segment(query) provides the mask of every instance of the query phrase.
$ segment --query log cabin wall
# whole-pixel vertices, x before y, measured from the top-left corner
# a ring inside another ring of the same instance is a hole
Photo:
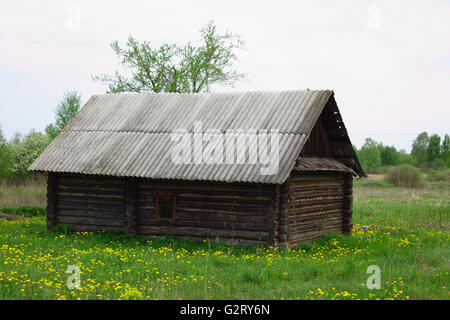
[[[285,232],[287,235],[284,247],[291,248],[297,246],[299,242],[315,239],[328,232],[344,233],[349,234],[351,231],[351,223],[352,209],[351,204],[352,176],[348,173],[300,173],[294,171],[287,182],[288,195],[287,198],[287,219]]]
[[[263,245],[275,245],[276,223],[273,219],[277,217],[276,185],[241,183],[171,181],[75,174],[49,173],[48,214],[48,229],[57,224],[68,224],[76,231],[86,231],[106,229],[122,231],[131,236],[137,234],[148,236],[174,235],[194,240],[215,239],[236,244]],[[172,195],[175,214],[169,217],[156,216],[157,200],[163,196]]]
[[[129,235],[157,236],[174,235],[193,240],[218,240],[234,244],[279,246],[285,248],[295,247],[299,242],[314,239],[327,232],[350,233],[352,225],[352,175],[347,173],[317,174],[293,171],[287,182],[281,185],[242,183],[204,182],[175,181],[74,174],[50,173],[48,183],[47,226],[51,229],[58,224],[69,224],[74,231],[113,230],[122,231]],[[157,216],[157,200],[169,194],[173,200],[174,215],[166,216]]]
[[[138,179],[137,184],[137,196],[136,213],[138,224],[137,233],[143,235],[175,235],[193,240],[212,239],[219,239],[225,242],[236,244],[264,245],[273,243],[273,226],[272,219],[276,212],[276,194],[274,185],[199,182],[161,181]],[[155,217],[157,193],[172,192],[176,195],[176,214],[175,219],[163,219]]]
[[[119,177],[72,174],[52,173],[51,175],[54,186],[54,194],[49,193],[48,197],[54,199],[55,204],[53,209],[55,222],[51,225],[60,224],[66,224],[71,226],[74,231],[88,231],[101,229],[112,230],[123,230],[126,225],[126,184],[125,179]]]

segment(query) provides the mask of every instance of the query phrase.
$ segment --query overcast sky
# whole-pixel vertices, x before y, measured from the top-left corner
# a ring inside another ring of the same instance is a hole
[[[111,74],[118,68],[118,62],[109,45],[113,40],[125,41],[128,35],[159,44],[165,41],[180,43],[198,40],[199,29],[213,19],[221,32],[228,30],[240,35],[246,43],[245,49],[237,52],[240,62],[236,65],[239,70],[248,73],[247,79],[236,84],[234,89],[216,89],[230,91],[305,89],[333,89],[352,142],[360,148],[367,136],[409,151],[413,139],[422,131],[443,135],[450,132],[450,0],[404,1],[400,0],[380,1],[351,0],[309,1],[233,1],[131,1],[34,1],[2,0],[0,14],[0,125],[8,139],[16,132],[27,132],[32,128],[43,130],[54,118],[53,110],[65,89],[75,89],[81,92],[83,103],[93,94],[104,93],[107,87],[91,80],[91,75],[103,73]]]

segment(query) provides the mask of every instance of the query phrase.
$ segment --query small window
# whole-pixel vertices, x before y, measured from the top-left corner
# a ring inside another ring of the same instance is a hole
[[[173,223],[174,222],[176,217],[176,194],[171,192],[158,192],[156,196],[156,219],[170,220],[171,219]]]

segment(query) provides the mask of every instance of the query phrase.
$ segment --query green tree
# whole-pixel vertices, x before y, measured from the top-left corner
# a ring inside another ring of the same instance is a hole
[[[417,159],[418,164],[421,164],[427,161],[427,153],[428,145],[430,141],[430,137],[429,137],[427,132],[421,132],[417,137],[414,141],[413,141],[411,154]]]
[[[0,126],[0,147],[6,142],[6,138],[4,136],[1,125]]]
[[[430,138],[427,150],[426,149],[427,162],[430,163],[436,160],[440,159],[441,153],[441,148],[440,143],[441,139],[439,135],[435,134],[433,134]]]
[[[7,151],[7,143],[0,125],[0,181],[8,177],[9,176],[10,160]]]
[[[447,166],[450,166],[450,138],[448,134],[446,134],[442,143],[441,152],[442,157],[441,155],[442,160],[446,163]]]
[[[79,110],[81,106],[81,95],[75,90],[67,90],[58,104],[55,110],[55,123],[48,125],[45,129],[46,134],[53,140],[64,128],[67,124],[76,114]]]
[[[379,148],[377,142],[370,138],[366,138],[365,144],[361,148],[357,153],[357,155],[363,168],[369,172],[373,169],[381,165],[381,157]]]
[[[399,151],[398,152],[398,158],[399,156],[398,163],[400,165],[406,164],[413,165],[417,165],[415,157],[414,157],[410,154],[407,153],[406,150],[402,149]]]
[[[380,152],[381,161],[381,165],[384,166],[394,166],[399,164],[399,154],[395,147],[393,146],[384,146],[381,142],[378,147]]]
[[[165,43],[158,47],[152,47],[150,42],[145,41],[141,43],[130,36],[125,46],[121,47],[117,41],[111,42],[111,47],[116,55],[121,59],[120,64],[132,75],[128,76],[116,71],[114,76],[105,75],[93,76],[94,80],[108,84],[109,92],[115,93],[120,92],[162,92],[195,93],[209,90],[210,86],[214,84],[232,85],[245,76],[234,69],[233,64],[238,60],[234,50],[243,47],[244,43],[238,35],[228,32],[218,34],[215,24],[211,22],[200,30],[201,40],[198,45],[188,43],[183,46],[169,43]]]
[[[28,134],[24,136],[18,133],[17,132],[7,145],[7,151],[10,161],[9,173],[16,178],[23,179],[30,176],[30,174],[27,170],[32,163],[42,152],[49,143],[50,141],[49,137],[41,132],[37,132],[33,129]]]

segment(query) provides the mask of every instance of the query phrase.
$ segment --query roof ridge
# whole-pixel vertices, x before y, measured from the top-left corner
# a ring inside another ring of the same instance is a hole
[[[232,90],[227,91],[203,92],[196,93],[180,92],[154,92],[150,91],[140,92],[128,92],[106,93],[95,94],[92,96],[105,96],[118,95],[116,96],[123,95],[121,96],[132,95],[177,95],[194,96],[203,95],[208,96],[206,95],[227,94],[244,94],[249,93],[247,94],[258,93],[272,93],[295,92],[312,92],[310,93],[319,92],[331,92],[335,93],[333,89],[313,89],[305,88],[307,89],[302,89],[274,90],[258,90],[230,91]]]

